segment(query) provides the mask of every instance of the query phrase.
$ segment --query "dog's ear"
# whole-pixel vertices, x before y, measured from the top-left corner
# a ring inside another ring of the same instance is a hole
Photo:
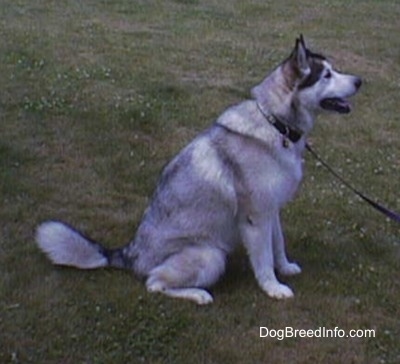
[[[300,34],[298,40],[303,46],[306,50],[307,48],[303,35],[304,34]]]
[[[296,39],[295,47],[292,53],[291,58],[292,65],[295,69],[301,78],[303,78],[309,75],[311,71],[308,59],[308,52],[302,35],[300,35],[300,37]]]

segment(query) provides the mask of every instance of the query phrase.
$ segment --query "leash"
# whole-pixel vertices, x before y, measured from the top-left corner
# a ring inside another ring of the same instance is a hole
[[[334,176],[344,185],[363,200],[380,212],[391,219],[395,221],[400,223],[400,214],[393,211],[373,200],[355,188],[341,176],[321,158],[313,149],[307,142],[306,144],[306,148],[313,156],[317,160]]]
[[[306,148],[313,156],[317,160],[334,176],[344,185],[363,200],[371,206],[389,218],[399,223],[400,223],[400,214],[393,211],[379,203],[373,200],[369,197],[355,188],[341,176],[320,157],[318,153],[316,153],[310,145],[306,142]],[[261,106],[257,101],[256,103],[257,107],[261,113],[271,125],[273,125],[284,137],[288,138],[291,142],[295,143],[302,137],[302,133],[297,130],[291,128],[280,120],[274,115],[265,113]],[[284,144],[285,148],[287,146]]]

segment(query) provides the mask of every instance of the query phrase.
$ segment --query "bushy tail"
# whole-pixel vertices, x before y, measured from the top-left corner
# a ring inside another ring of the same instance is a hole
[[[57,265],[72,266],[81,269],[92,269],[110,266],[122,268],[127,268],[120,258],[122,254],[122,249],[109,250],[97,243],[85,237],[80,233],[62,222],[49,221],[45,222],[38,226],[36,234],[36,241],[40,249],[48,256],[52,263]]]

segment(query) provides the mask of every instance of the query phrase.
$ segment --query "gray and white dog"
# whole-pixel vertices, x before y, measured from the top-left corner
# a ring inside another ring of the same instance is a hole
[[[198,136],[172,159],[163,171],[152,200],[144,215],[134,239],[126,246],[116,249],[107,249],[63,223],[53,221],[45,222],[37,228],[36,240],[41,250],[46,253],[54,264],[90,269],[102,267],[128,268],[146,280],[147,290],[194,301],[198,304],[210,304],[214,299],[206,289],[214,284],[224,271],[227,256],[241,241],[247,250],[253,270],[260,287],[271,297],[280,299],[293,297],[292,289],[276,280],[275,269],[283,275],[293,275],[301,272],[300,266],[287,260],[280,218],[280,210],[294,196],[302,178],[302,158],[307,138],[314,124],[314,115],[322,109],[345,113],[350,112],[350,105],[346,99],[356,93],[361,85],[361,78],[337,72],[324,56],[310,52],[301,36],[289,57],[252,90],[252,99],[228,108],[211,127]]]

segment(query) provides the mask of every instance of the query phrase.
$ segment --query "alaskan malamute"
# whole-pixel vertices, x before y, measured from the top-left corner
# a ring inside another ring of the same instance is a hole
[[[84,236],[64,223],[52,221],[45,222],[37,228],[36,242],[54,264],[90,269],[102,267],[116,267],[130,269],[138,276],[145,278],[147,290],[194,301],[198,304],[210,304],[214,299],[206,289],[214,284],[224,271],[227,256],[241,241],[246,248],[259,286],[271,297],[280,299],[293,297],[292,289],[276,280],[275,269],[283,275],[293,275],[301,272],[299,265],[287,259],[280,219],[280,209],[293,198],[302,178],[302,158],[308,136],[314,124],[314,115],[321,110],[349,113],[351,107],[346,99],[355,94],[361,85],[361,78],[336,71],[325,57],[308,50],[301,36],[289,57],[258,85],[252,89],[252,98],[229,108],[217,119],[211,127],[199,135],[172,159],[163,171],[151,202],[145,212],[135,237],[129,244],[118,249],[108,249]]]

